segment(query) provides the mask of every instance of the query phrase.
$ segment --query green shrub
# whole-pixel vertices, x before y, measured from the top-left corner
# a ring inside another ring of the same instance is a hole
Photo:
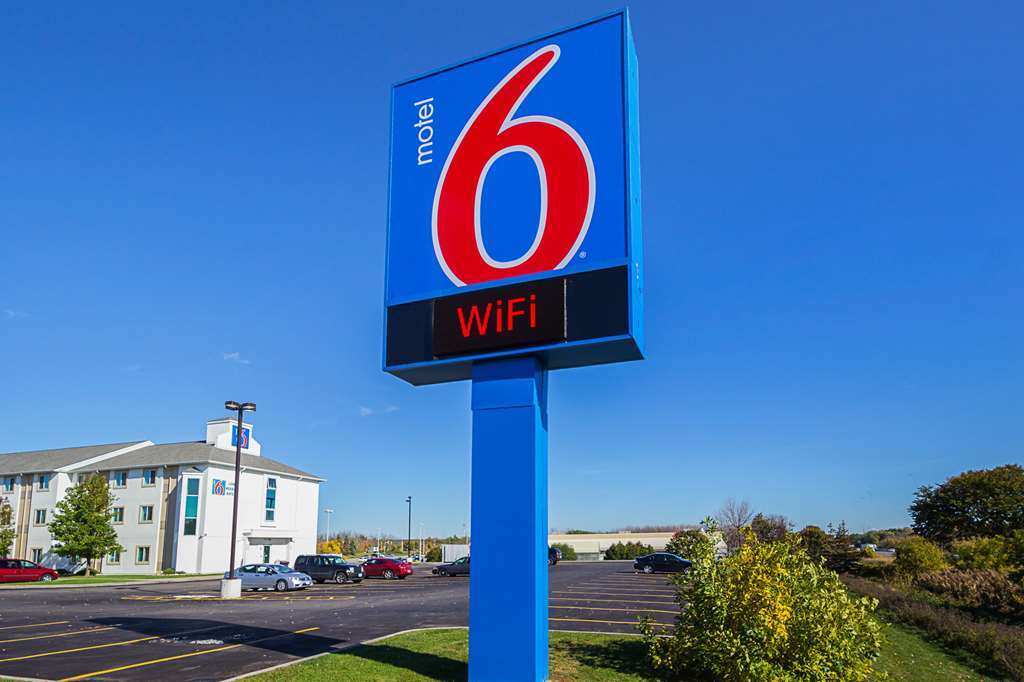
[[[551,545],[552,548],[556,548],[560,550],[562,560],[567,561],[573,561],[577,559],[576,551],[572,546],[564,543],[556,543]]]
[[[895,570],[899,576],[911,579],[928,572],[942,570],[947,566],[942,549],[937,545],[921,537],[913,536],[900,542],[896,548]]]
[[[605,560],[631,560],[644,555],[653,553],[655,550],[651,545],[647,545],[637,542],[622,543],[621,542],[611,545],[605,552]]]
[[[718,560],[709,544],[690,557],[694,564],[686,576],[675,579],[677,601],[683,606],[671,636],[643,621],[641,625],[651,665],[659,673],[683,679],[711,679],[729,681],[822,680],[867,680],[881,645],[880,626],[872,616],[875,600],[853,597],[840,582],[837,575],[809,557],[795,537],[764,543],[748,531],[739,549],[732,555]]]
[[[951,548],[954,564],[960,569],[999,569],[1008,568],[1014,563],[1014,559],[1011,555],[1011,543],[1008,538],[999,536],[985,538],[980,537],[952,542]]]
[[[874,549],[869,546],[865,546],[861,551],[864,558],[872,558],[876,557],[876,553]]]
[[[712,542],[707,534],[699,529],[690,529],[676,532],[666,546],[666,551],[687,558],[696,551],[698,551],[697,546]]]
[[[428,550],[426,554],[425,560],[428,562],[442,562],[442,550],[439,545],[435,545]]]

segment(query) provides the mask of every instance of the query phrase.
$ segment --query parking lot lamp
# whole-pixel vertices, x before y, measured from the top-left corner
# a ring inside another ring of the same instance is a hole
[[[331,516],[334,512],[334,509],[324,508],[323,513],[327,515],[327,534],[324,540],[330,540],[331,534]]]
[[[233,401],[225,401],[225,409],[237,412],[237,431],[235,435],[236,452],[234,480],[233,510],[231,530],[230,564],[229,575],[231,580],[237,579],[235,560],[238,508],[240,492],[240,461],[243,437],[243,416],[245,411],[255,412],[256,404],[250,402],[240,403]]]
[[[406,553],[407,557],[411,558],[411,514],[412,496],[408,496],[406,500],[408,507],[408,521],[407,536]]]

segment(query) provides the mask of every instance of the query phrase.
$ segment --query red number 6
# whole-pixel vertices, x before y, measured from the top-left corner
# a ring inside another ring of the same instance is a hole
[[[487,95],[466,124],[447,157],[436,188],[432,214],[432,237],[438,262],[450,280],[458,286],[564,268],[573,257],[585,238],[593,212],[596,183],[593,162],[586,144],[577,132],[562,120],[546,116],[512,117],[533,88],[555,64],[561,54],[558,45],[548,45],[538,50],[521,62]],[[480,208],[484,180],[492,164],[502,155],[520,151],[530,156],[536,167],[540,185],[540,207],[538,225],[533,243],[523,255],[511,261],[497,261],[488,254],[483,243]]]

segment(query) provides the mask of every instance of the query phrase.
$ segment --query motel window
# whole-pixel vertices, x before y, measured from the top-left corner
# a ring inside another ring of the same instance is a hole
[[[124,507],[112,507],[111,512],[111,517],[112,523],[116,524],[120,524],[124,522]]]
[[[136,564],[148,564],[150,561],[150,546],[136,546]]]
[[[153,509],[154,509],[152,505],[142,505],[139,509],[139,523],[151,523],[153,520]]]
[[[31,561],[37,564],[39,564],[42,560],[43,551],[42,548],[31,548]]]
[[[46,521],[47,509],[36,509],[34,512],[34,525],[39,526],[45,525]]]
[[[197,478],[190,478],[186,480],[186,490],[184,520],[184,535],[188,536],[192,536],[196,535],[197,529],[197,523],[200,480]]]
[[[13,492],[15,485],[15,477],[8,477],[3,480],[3,488],[4,492]]]
[[[122,488],[126,487],[128,471],[117,471],[113,473],[113,487],[118,488]]]
[[[143,486],[154,486],[156,482],[157,470],[155,469],[147,469],[143,471]]]
[[[49,490],[50,482],[50,474],[39,474],[37,477],[37,482],[38,490],[42,491]]]
[[[265,503],[265,521],[275,521],[276,499],[276,478],[268,478],[267,483]]]
[[[106,559],[106,564],[120,564],[121,554],[121,550],[112,550],[108,555]]]

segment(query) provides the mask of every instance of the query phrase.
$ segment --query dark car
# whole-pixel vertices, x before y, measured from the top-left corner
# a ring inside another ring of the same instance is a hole
[[[396,559],[385,557],[375,557],[365,562],[362,566],[366,577],[382,577],[386,579],[403,579],[409,575],[413,574],[413,567],[408,562]]]
[[[45,567],[28,560],[6,558],[0,560],[0,582],[42,581],[47,582],[58,579],[59,575],[54,569]]]
[[[557,564],[562,558],[561,550],[555,547],[549,547],[548,558],[548,562],[549,566],[553,566]]]
[[[666,552],[659,552],[635,558],[634,569],[639,572],[648,573],[662,572],[673,573],[686,571],[691,567],[692,563],[688,560],[674,554]]]
[[[470,557],[466,556],[448,564],[444,564],[432,569],[432,573],[441,576],[446,576],[469,575],[470,571]]]
[[[296,560],[294,569],[307,574],[317,583],[332,582],[340,584],[349,582],[358,583],[362,581],[365,575],[361,566],[345,562],[342,556],[327,554],[318,555],[300,555]]]

